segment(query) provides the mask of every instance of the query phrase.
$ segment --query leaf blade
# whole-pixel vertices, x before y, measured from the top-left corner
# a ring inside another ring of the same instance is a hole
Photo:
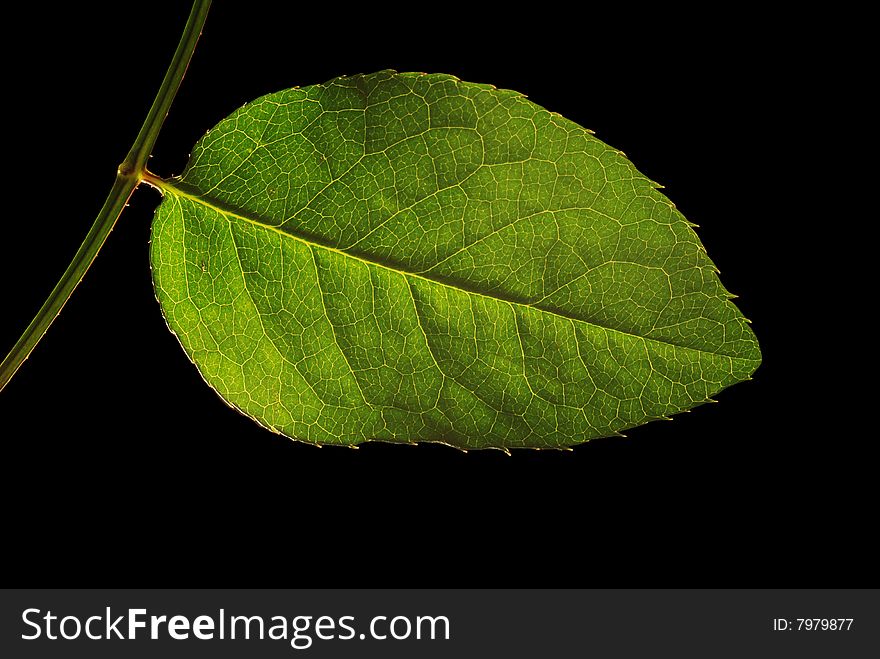
[[[463,447],[564,446],[688,409],[728,385],[748,377],[761,360],[756,341],[715,274],[715,269],[687,222],[625,158],[580,127],[534,105],[520,95],[443,77],[381,72],[268,95],[234,113],[201,139],[181,180],[170,185],[154,221],[152,258],[157,294],[169,325],[208,381],[229,402],[267,426],[294,438],[321,443],[367,441],[440,441]]]

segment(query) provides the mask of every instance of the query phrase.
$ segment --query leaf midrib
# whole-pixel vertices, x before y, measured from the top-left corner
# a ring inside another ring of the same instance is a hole
[[[186,199],[210,209],[228,218],[234,218],[257,227],[277,233],[286,238],[296,240],[312,248],[319,248],[363,263],[367,265],[384,269],[406,278],[419,279],[432,284],[459,291],[463,293],[530,309],[555,316],[569,321],[583,324],[604,331],[613,332],[644,341],[670,346],[675,348],[747,363],[760,363],[758,360],[686,346],[655,338],[638,335],[615,328],[608,327],[563,313],[501,296],[490,295],[427,276],[401,270],[380,261],[371,260],[323,243],[283,230],[237,211],[224,207],[221,202],[206,199],[183,189],[166,179],[151,179],[150,183],[158,186],[162,191]]]

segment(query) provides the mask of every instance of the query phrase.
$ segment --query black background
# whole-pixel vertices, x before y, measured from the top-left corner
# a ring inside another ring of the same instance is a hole
[[[327,2],[287,15],[282,4],[250,2],[217,2],[149,166],[161,176],[179,173],[196,138],[240,105],[267,92],[385,68],[447,73],[524,92],[534,101],[596,131],[657,182],[692,222],[760,340],[765,360],[754,379],[719,394],[719,403],[630,431],[625,439],[597,440],[568,452],[459,452],[447,447],[370,445],[357,449],[308,447],[265,432],[223,404],[202,381],[163,322],[151,289],[147,243],[157,193],[140,189],[86,278],[36,351],[0,396],[4,540],[7,578],[22,585],[173,585],[698,586],[867,586],[873,464],[863,450],[870,439],[832,417],[847,394],[844,380],[832,378],[834,341],[821,333],[806,337],[799,324],[812,315],[800,295],[807,286],[796,262],[810,220],[792,203],[796,162],[793,107],[813,93],[802,75],[810,54],[780,45],[780,25],[739,15],[677,16],[634,9],[613,19],[594,15],[588,5],[485,8],[447,4],[349,8]],[[7,209],[0,238],[0,351],[10,348],[60,275],[88,228],[153,98],[185,21],[186,3],[115,3],[112,9],[33,3],[6,31],[27,34],[26,46],[6,46],[7,159],[15,168],[6,178]]]

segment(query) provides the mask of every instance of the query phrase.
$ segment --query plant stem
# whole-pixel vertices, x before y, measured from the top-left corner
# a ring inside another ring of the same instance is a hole
[[[92,264],[135,189],[144,179],[148,159],[188,66],[208,15],[212,0],[195,0],[176,50],[149,113],[128,154],[119,167],[109,195],[85,239],[42,307],[0,365],[0,391],[6,385],[46,332]]]
[[[181,38],[165,76],[143,125],[131,149],[119,169],[120,176],[130,173],[137,175],[139,183],[159,133],[190,62],[211,4],[211,0],[195,0]]]
[[[108,196],[95,221],[65,272],[35,317],[0,365],[0,391],[4,388],[44,335],[88,270],[125,207],[132,193],[143,180],[146,173],[146,164],[190,61],[210,7],[211,0],[195,0],[182,35],[164,79],[141,129],[127,156],[118,168],[115,181]]]

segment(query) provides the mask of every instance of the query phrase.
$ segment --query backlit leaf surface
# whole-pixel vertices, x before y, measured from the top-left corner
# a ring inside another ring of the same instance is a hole
[[[715,269],[690,225],[665,196],[622,155],[579,126],[528,101],[518,93],[460,81],[450,76],[380,72],[267,95],[231,114],[200,140],[182,177],[169,182],[154,220],[151,257],[156,292],[167,322],[207,382],[229,403],[271,430],[308,442],[353,445],[370,439],[405,442],[440,441],[464,448],[565,447],[694,407],[727,386],[748,378],[761,361],[756,339],[719,280]]]

